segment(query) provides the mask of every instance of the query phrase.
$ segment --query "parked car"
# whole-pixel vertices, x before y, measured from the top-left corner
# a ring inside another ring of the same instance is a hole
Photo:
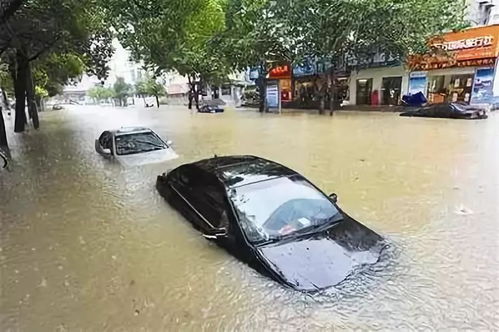
[[[206,100],[202,101],[202,104],[198,111],[198,112],[203,113],[220,113],[224,112],[224,110],[221,106],[225,105],[225,103],[223,100],[216,98],[218,99]]]
[[[210,105],[204,105],[202,106],[201,106],[198,112],[201,113],[223,113],[224,111],[224,109],[218,106]]]
[[[123,128],[116,130],[108,130],[103,132],[98,139],[95,140],[95,148],[98,153],[105,157],[114,159],[125,165],[141,165],[151,163],[157,163],[173,159],[179,157],[171,147],[172,142],[162,140],[155,132],[148,128],[134,127],[130,128]]]
[[[435,104],[412,111],[401,113],[400,116],[415,117],[426,117],[443,118],[466,119],[484,119],[488,118],[487,114],[485,109],[464,104],[460,103],[442,103],[440,104]]]
[[[234,256],[263,274],[299,291],[317,291],[340,283],[359,267],[377,262],[383,249],[386,245],[382,237],[353,219],[337,206],[335,194],[327,196],[300,174],[280,164],[254,156],[230,156],[212,158],[181,166],[157,177],[157,190],[174,208],[181,212],[204,237],[214,241]]]

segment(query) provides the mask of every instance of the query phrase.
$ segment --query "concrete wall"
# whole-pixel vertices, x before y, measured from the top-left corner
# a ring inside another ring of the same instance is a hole
[[[384,77],[402,77],[401,91],[401,95],[405,95],[408,91],[409,79],[409,72],[402,66],[398,66],[394,67],[390,67],[372,68],[360,70],[357,72],[354,71],[351,73],[349,85],[350,93],[350,97],[349,101],[351,105],[356,105],[357,83],[357,79],[368,79],[372,78],[373,82],[372,91],[377,90],[380,99],[378,102],[380,105],[382,96],[381,91],[382,85],[382,81]]]

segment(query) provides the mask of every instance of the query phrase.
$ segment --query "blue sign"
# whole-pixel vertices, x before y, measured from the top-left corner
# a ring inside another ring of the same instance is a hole
[[[259,76],[259,69],[257,68],[251,68],[249,71],[249,79],[252,80],[257,80]]]
[[[314,75],[316,71],[315,70],[316,65],[312,61],[308,61],[303,64],[299,65],[293,65],[293,76],[296,77],[301,77],[305,76]]]
[[[277,84],[268,84],[267,87],[266,94],[267,104],[269,108],[279,108],[279,89]]]
[[[409,94],[412,95],[422,92],[426,97],[427,93],[427,73],[425,72],[413,72],[410,74],[409,87]]]
[[[471,100],[471,104],[490,104],[494,102],[493,86],[494,80],[494,68],[482,68],[476,70],[474,81],[472,96]]]

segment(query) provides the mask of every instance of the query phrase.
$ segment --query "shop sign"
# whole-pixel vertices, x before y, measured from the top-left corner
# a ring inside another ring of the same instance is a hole
[[[252,80],[257,80],[259,76],[259,69],[257,68],[251,68],[249,71],[249,79]]]
[[[446,51],[453,51],[465,49],[475,48],[488,46],[492,46],[494,41],[494,37],[489,35],[490,36],[485,36],[473,38],[454,41],[450,41],[441,43],[434,43],[433,46],[442,49]]]
[[[303,64],[293,66],[293,76],[295,77],[299,77],[315,75],[315,69],[316,65],[313,61],[309,61]]]
[[[269,73],[269,78],[272,79],[291,78],[291,69],[289,64],[285,64],[287,65],[277,66],[272,68]]]
[[[450,59],[449,61],[445,62],[430,62],[430,61],[417,64],[417,65],[413,66],[413,69],[422,70],[430,70],[450,68],[457,67],[466,67],[489,66],[493,66],[495,63],[495,58],[487,58],[485,59],[478,59],[466,60],[458,61],[454,59]]]
[[[267,106],[270,108],[279,108],[280,101],[279,88],[278,84],[269,84],[267,85],[266,96]]]
[[[439,69],[453,67],[482,66],[487,66],[494,65],[495,59],[499,54],[499,25],[492,25],[483,27],[473,28],[457,32],[449,33],[445,34],[430,41],[431,46],[436,50],[433,54],[415,55],[408,58],[408,63],[411,68],[418,70],[422,70]]]

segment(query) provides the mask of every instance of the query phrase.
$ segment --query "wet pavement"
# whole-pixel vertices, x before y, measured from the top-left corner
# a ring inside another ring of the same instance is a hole
[[[11,172],[0,171],[0,327],[1,331],[106,330],[255,330],[390,329],[448,329],[499,330],[499,127],[499,113],[483,121],[402,118],[390,113],[340,112],[332,117],[307,114],[262,115],[253,111],[228,110],[225,114],[194,114],[181,107],[164,107],[160,109],[115,109],[108,107],[74,107],[68,110],[42,113],[42,130],[9,137],[14,161]],[[386,237],[391,244],[380,263],[365,271],[358,272],[337,287],[322,294],[306,295],[287,289],[264,277],[204,239],[158,195],[154,187],[157,174],[185,162],[215,155],[254,154],[283,163],[302,173],[326,192],[337,192],[341,208],[359,221]],[[127,168],[103,159],[94,150],[94,139],[105,129],[132,125],[149,126],[164,138],[172,140],[180,158],[167,163]],[[9,129],[14,119],[7,119]]]

